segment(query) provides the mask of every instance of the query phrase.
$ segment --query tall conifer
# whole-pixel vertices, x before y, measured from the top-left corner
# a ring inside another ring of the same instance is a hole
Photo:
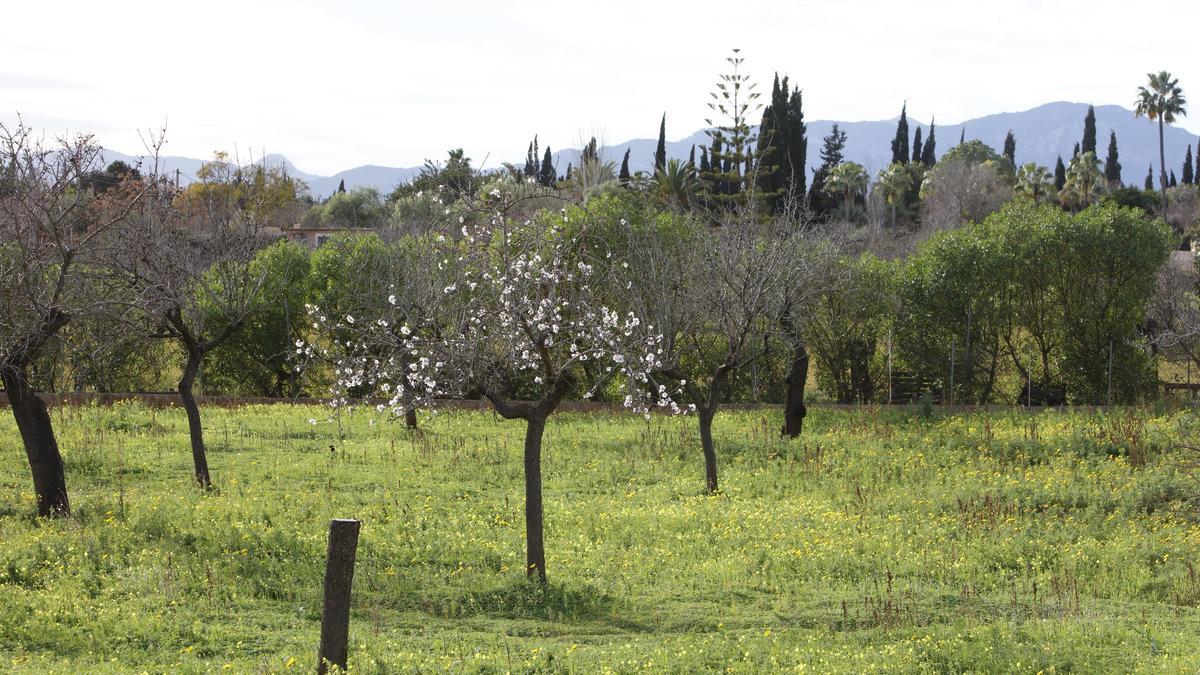
[[[1058,156],[1054,174],[1054,185],[1056,191],[1061,191],[1065,185],[1066,181],[1066,169],[1061,156]]]
[[[909,147],[909,143],[908,126],[906,114],[906,101],[902,107],[902,111],[897,126],[896,133],[891,145],[892,151],[892,163],[907,164],[910,158]]]
[[[1115,131],[1110,131],[1110,139],[1104,167],[1105,179],[1111,185],[1120,185],[1121,181],[1121,168],[1118,151],[1117,142]]]
[[[665,112],[661,121],[658,141],[655,153],[655,172],[656,174],[665,170],[667,160],[665,130]]]
[[[1084,122],[1084,129],[1080,152],[1084,153],[1091,152],[1095,154],[1097,145],[1096,123],[1094,107],[1090,104]]]
[[[921,156],[921,162],[927,167],[932,167],[936,162],[936,158],[935,153],[936,149],[935,130],[935,120],[931,118],[929,134],[925,141]]]

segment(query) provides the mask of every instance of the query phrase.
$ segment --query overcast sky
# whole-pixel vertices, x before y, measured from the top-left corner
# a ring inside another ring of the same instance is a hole
[[[142,150],[137,131],[168,125],[168,154],[207,157],[216,149],[286,154],[301,170],[326,175],[364,163],[411,167],[461,145],[476,162],[520,159],[533,133],[558,150],[594,134],[604,143],[656,135],[660,115],[668,113],[668,138],[681,138],[703,127],[708,95],[731,47],[742,47],[746,70],[768,91],[775,70],[803,88],[807,119],[865,120],[894,118],[907,98],[910,116],[953,123],[990,113],[1021,110],[1056,99],[1130,106],[1148,71],[1167,68],[1179,78],[1197,113],[1181,126],[1200,131],[1200,3],[1181,1],[1140,2],[1093,0],[977,2],[764,0],[665,2],[648,0],[489,2],[450,0],[416,2],[227,0],[74,2],[41,0],[5,4],[0,39],[0,120],[10,124],[20,112],[29,125],[49,131],[93,131],[106,147],[132,154]]]

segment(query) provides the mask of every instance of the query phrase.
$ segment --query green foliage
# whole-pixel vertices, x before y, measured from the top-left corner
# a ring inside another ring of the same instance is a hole
[[[339,190],[329,200],[322,204],[315,205],[305,214],[302,224],[308,226],[357,228],[378,228],[386,222],[387,211],[384,206],[382,198],[378,190],[368,187],[359,187],[348,192]]]
[[[843,403],[877,401],[881,370],[886,364],[880,363],[876,353],[893,311],[891,281],[894,273],[890,264],[866,255],[859,259],[841,259],[805,321],[804,335],[807,347],[818,364],[817,381],[822,391],[835,400]]]
[[[202,373],[206,387],[224,394],[279,397],[294,397],[302,393],[294,359],[290,358],[309,321],[306,308],[310,263],[307,249],[284,239],[258,253],[251,265],[253,276],[262,279],[262,289],[255,297],[242,328],[204,361]]]
[[[1130,402],[1152,393],[1155,374],[1137,331],[1155,286],[1155,276],[1171,247],[1171,234],[1162,222],[1149,219],[1143,211],[1111,205],[1094,206],[1071,216],[1055,208],[1022,201],[1013,203],[979,224],[940,234],[926,241],[903,269],[898,293],[901,305],[897,328],[897,344],[906,366],[948,388],[952,361],[956,365],[955,400],[993,401],[1005,361],[1021,373],[1021,380],[1064,385],[1071,400],[1083,403],[1105,403],[1108,399],[1109,354],[1112,349],[1112,397],[1115,402]]]

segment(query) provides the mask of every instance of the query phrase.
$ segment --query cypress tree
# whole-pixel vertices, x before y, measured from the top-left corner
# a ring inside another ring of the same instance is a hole
[[[926,139],[921,155],[921,162],[927,167],[931,167],[936,163],[935,152],[936,148],[935,133],[935,121],[931,118],[929,135]]]
[[[784,147],[784,122],[787,112],[786,89],[781,89],[780,77],[776,71],[773,82],[770,103],[764,107],[757,140],[757,154],[761,162],[757,179],[757,187],[772,208],[780,191],[781,179],[778,163]],[[786,77],[782,86],[786,87]]]
[[[548,145],[545,150],[538,178],[538,182],[543,186],[548,187],[552,187],[555,181],[556,173],[553,165],[551,148]]]
[[[1169,178],[1168,185],[1172,188],[1177,187],[1177,179],[1175,174],[1172,169],[1169,173]]]
[[[964,143],[965,141],[965,124],[960,133],[960,139],[959,143],[960,145]]]
[[[1085,118],[1083,136],[1080,151],[1084,153],[1089,152],[1095,153],[1097,144],[1096,125],[1094,107],[1090,104]]]
[[[911,163],[915,164],[921,161],[922,149],[922,128],[918,125],[914,132],[914,138],[912,148]]]
[[[1121,167],[1119,159],[1117,143],[1115,131],[1111,131],[1106,160],[1105,159],[1104,172],[1106,181],[1113,185],[1120,185],[1121,181]]]
[[[902,112],[898,122],[896,133],[891,145],[892,151],[892,163],[908,164],[909,158],[909,146],[908,125],[906,115],[906,101],[902,107]]]
[[[710,184],[708,189],[714,194],[719,194],[723,193],[723,182],[718,174],[722,172],[721,160],[722,148],[721,138],[718,136],[714,136],[709,151],[709,167],[710,171],[709,180]]]
[[[568,163],[564,179],[564,181],[569,181],[572,177],[573,168],[571,163]]]
[[[1015,151],[1016,145],[1015,138],[1011,129],[1007,133],[1004,141],[1002,154],[1015,168]]]
[[[522,175],[526,177],[532,177],[536,175],[537,169],[535,150],[535,142],[531,142],[527,148],[527,155],[524,167],[523,168]]]
[[[621,183],[628,183],[631,177],[629,167],[630,150],[628,147],[624,154],[618,177]]]
[[[1058,156],[1054,174],[1054,185],[1056,190],[1061,191],[1065,185],[1066,179],[1066,169],[1061,156]]]
[[[1187,150],[1182,170],[1182,184],[1189,185],[1194,182],[1193,161],[1191,146],[1187,146]]]
[[[807,141],[802,102],[802,91],[795,86],[787,97],[787,113],[784,119],[784,151],[779,160],[783,179],[782,188],[784,193],[802,199],[806,193],[806,167]],[[787,94],[787,77],[781,88],[782,93]]]
[[[1144,184],[1144,189],[1147,191],[1153,191],[1154,189],[1153,169],[1152,165],[1148,168],[1148,172]]]
[[[665,171],[667,159],[665,132],[665,114],[664,112],[660,126],[660,130],[655,155],[655,173]]]
[[[344,179],[339,180],[339,185],[336,192],[340,193],[344,193],[346,192],[345,188]]]
[[[696,148],[695,144],[693,144],[690,150],[688,162],[688,166],[694,173],[696,166],[695,156]]]
[[[1080,155],[1081,151],[1081,147],[1080,143],[1076,142],[1074,146],[1073,152],[1072,159],[1073,160]]]
[[[710,167],[708,157],[707,147],[701,145],[701,155],[699,167],[700,173],[705,174],[710,171]]]

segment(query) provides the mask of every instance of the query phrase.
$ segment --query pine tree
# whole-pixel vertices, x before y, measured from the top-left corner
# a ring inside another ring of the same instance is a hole
[[[918,125],[915,130],[912,148],[911,163],[915,164],[921,161],[922,148],[922,128]]]
[[[1090,104],[1084,122],[1084,128],[1082,142],[1080,148],[1080,152],[1085,153],[1089,152],[1096,153],[1097,139],[1094,107]]]
[[[1002,155],[1009,160],[1013,167],[1016,167],[1015,156],[1016,142],[1011,128],[1007,133],[1004,142]]]
[[[1169,178],[1168,185],[1172,188],[1177,187],[1177,179],[1175,174],[1172,169],[1169,173]]]
[[[909,144],[908,125],[906,115],[906,101],[902,107],[902,112],[898,122],[896,133],[891,145],[892,151],[892,163],[907,164],[910,156],[909,149]]]
[[[832,127],[830,134],[823,139],[823,145],[820,153],[822,164],[814,173],[812,184],[809,193],[809,202],[812,209],[818,216],[822,216],[837,208],[839,202],[824,193],[824,186],[828,175],[835,167],[843,162],[843,152],[846,140],[846,132],[841,131],[836,123]]]
[[[711,161],[712,174],[716,174],[715,166],[721,165],[720,175],[709,175],[724,188],[714,193],[718,203],[730,206],[755,202],[758,196],[757,170],[751,162],[749,174],[743,172],[743,167],[757,146],[757,137],[750,125],[750,115],[758,112],[763,106],[756,102],[761,94],[755,90],[756,84],[740,69],[745,58],[740,55],[740,49],[735,48],[726,60],[731,66],[730,72],[720,75],[708,105],[714,116],[705,120],[709,127],[706,132],[715,141]]]
[[[936,162],[935,152],[936,148],[935,133],[935,121],[931,118],[929,134],[925,141],[921,154],[921,162],[927,167],[932,167]]]
[[[555,184],[556,173],[553,164],[551,148],[548,145],[545,149],[538,177],[539,184],[546,187],[551,187]]]
[[[1054,174],[1054,186],[1056,191],[1061,191],[1065,185],[1066,181],[1066,169],[1061,156],[1058,156]]]
[[[656,174],[665,171],[667,159],[665,131],[665,114],[664,112],[660,126],[660,131],[657,145],[655,153],[654,164]]]
[[[618,176],[619,181],[623,184],[627,184],[631,177],[629,168],[630,148],[625,151]]]
[[[1146,191],[1154,191],[1154,185],[1153,170],[1152,165],[1148,168],[1148,172],[1145,180],[1144,187]]]
[[[1182,184],[1189,185],[1194,182],[1193,159],[1191,145],[1187,146],[1187,150],[1182,170]]]

